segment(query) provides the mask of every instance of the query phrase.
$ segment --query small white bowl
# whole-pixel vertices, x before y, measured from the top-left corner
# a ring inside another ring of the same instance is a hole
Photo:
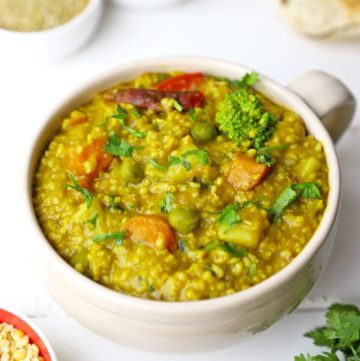
[[[57,361],[56,355],[49,342],[45,336],[42,332],[29,318],[22,314],[16,311],[11,310],[11,311],[0,308],[0,324],[5,322],[24,332],[24,334],[28,336],[31,343],[36,345],[39,349],[41,358],[42,356],[45,361]]]
[[[88,5],[76,16],[67,22],[59,26],[49,29],[37,31],[22,32],[9,30],[0,28],[0,42],[2,50],[2,57],[11,62],[15,61],[38,62],[42,63],[51,62],[63,57],[73,52],[85,44],[98,26],[102,15],[103,4],[103,0],[89,0]]]

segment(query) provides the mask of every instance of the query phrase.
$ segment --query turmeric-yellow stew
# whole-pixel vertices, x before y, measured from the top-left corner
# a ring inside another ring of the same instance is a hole
[[[299,254],[316,230],[324,212],[328,191],[328,170],[322,144],[307,132],[300,117],[256,92],[252,86],[257,80],[257,74],[250,73],[235,81],[203,74],[174,72],[170,73],[148,73],[97,95],[88,103],[71,112],[62,122],[62,126],[42,156],[34,181],[34,204],[39,221],[45,234],[58,253],[79,272],[112,289],[139,297],[169,301],[197,300],[229,295],[261,282],[283,268]]]

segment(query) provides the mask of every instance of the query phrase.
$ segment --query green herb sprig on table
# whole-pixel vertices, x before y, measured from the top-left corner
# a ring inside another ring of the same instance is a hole
[[[341,304],[334,304],[328,308],[325,318],[326,316],[327,325],[323,327],[317,328],[305,334],[305,336],[313,339],[315,345],[327,348],[331,351],[314,356],[301,354],[301,355],[295,357],[294,361],[338,361],[342,360],[349,361],[360,361],[360,312],[359,308],[353,305]],[[338,357],[342,354],[342,358]]]

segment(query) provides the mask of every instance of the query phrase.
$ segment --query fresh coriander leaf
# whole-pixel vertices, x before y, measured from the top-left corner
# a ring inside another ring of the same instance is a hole
[[[110,116],[118,120],[126,120],[128,117],[127,111],[122,106],[118,105],[117,106],[116,113],[114,113]]]
[[[320,198],[321,196],[320,190],[315,182],[305,182],[307,183],[302,183],[294,185],[295,189],[300,192],[300,197],[303,198]]]
[[[253,205],[257,208],[261,209],[265,209],[266,211],[266,209],[261,203],[261,201],[257,200],[246,200],[248,201],[244,201],[241,205],[241,209],[243,209],[249,206],[249,205]]]
[[[196,120],[196,112],[194,108],[190,108],[188,111],[188,114],[191,119],[191,120],[195,122]]]
[[[264,164],[270,167],[272,164],[273,166],[274,161],[270,153],[270,148],[268,147],[264,147],[257,151],[256,156],[256,162]]]
[[[189,150],[182,154],[182,159],[185,160],[188,156],[192,156],[192,155],[196,156],[198,160],[201,165],[205,165],[209,163],[209,159],[208,154],[205,150],[199,149],[195,149],[193,150]]]
[[[305,183],[293,184],[285,188],[269,209],[269,213],[273,221],[278,221],[282,216],[289,205],[299,198],[320,198],[321,196],[320,190],[315,182],[309,182]]]
[[[181,113],[183,110],[183,106],[175,99],[174,98],[173,103],[174,107],[177,111]]]
[[[313,356],[309,355],[306,355],[306,356],[302,354],[300,356],[296,356],[295,359],[295,361],[339,361],[339,359],[336,354],[327,352],[320,355]]]
[[[165,192],[164,198],[160,201],[159,205],[161,212],[168,213],[172,210],[173,206],[172,207],[172,203],[174,199],[174,195],[170,192]]]
[[[230,243],[226,242],[216,241],[212,241],[204,246],[203,249],[204,250],[208,252],[209,252],[215,249],[219,248],[221,249],[233,257],[241,258],[247,255],[247,253],[246,249],[242,248],[238,248],[234,245]]]
[[[107,125],[110,119],[110,117],[106,117],[98,126],[99,127],[103,127]]]
[[[318,346],[332,348],[333,346],[333,342],[326,337],[324,333],[325,327],[321,327],[323,328],[317,328],[312,331],[306,333],[304,336],[309,338],[313,339],[314,344]]]
[[[120,231],[118,232],[113,232],[115,233],[97,235],[92,238],[92,240],[96,243],[100,243],[107,240],[112,239],[115,241],[116,245],[120,246],[124,243],[125,237],[127,233],[126,231]]]
[[[128,116],[127,112],[124,108],[119,105],[117,105],[117,113],[112,114],[112,117],[118,120],[121,126],[128,131],[128,132],[136,137],[143,139],[146,137],[146,132],[144,132],[138,131],[127,124],[125,120],[129,117]]]
[[[181,164],[181,159],[179,157],[171,156],[170,155],[169,161],[167,167],[174,166],[180,164]]]
[[[121,139],[115,134],[109,137],[107,142],[104,146],[104,148],[107,153],[121,157],[131,157],[132,154],[135,149],[135,148],[125,141]]]
[[[160,170],[165,171],[167,170],[167,166],[165,165],[160,164],[160,163],[153,159],[149,159],[151,160],[149,161],[152,166]]]
[[[91,207],[92,199],[92,195],[90,191],[85,188],[80,187],[79,183],[78,182],[74,176],[69,170],[68,172],[68,176],[72,184],[67,184],[63,187],[67,190],[69,189],[73,189],[77,191],[82,194],[86,202],[87,206],[87,208],[90,208]]]
[[[233,204],[228,204],[225,208],[221,210],[218,220],[219,223],[231,227],[240,222],[241,220],[240,216],[238,212],[241,208],[239,204],[235,203]]]
[[[282,216],[289,205],[295,201],[298,197],[298,191],[294,190],[292,186],[287,186],[282,192],[272,205],[269,210],[269,213],[273,221],[278,221]]]
[[[249,72],[251,73],[246,73],[242,79],[240,80],[238,80],[230,81],[230,86],[233,88],[246,88],[255,84],[259,79],[259,77],[257,73],[255,72]]]
[[[134,116],[134,117],[138,118],[142,116],[142,115],[139,109],[135,107],[132,111],[132,113]]]
[[[93,225],[95,227],[96,227],[98,218],[98,214],[96,213],[95,212],[94,216],[85,222],[86,223]]]
[[[247,250],[244,248],[239,248],[234,245],[231,243],[225,242],[221,242],[220,248],[226,252],[227,253],[234,257],[241,258],[247,255]]]

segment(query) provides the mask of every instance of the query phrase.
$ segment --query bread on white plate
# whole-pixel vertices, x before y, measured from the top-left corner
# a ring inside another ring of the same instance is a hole
[[[281,11],[286,20],[297,30],[310,36],[321,38],[332,37],[360,37],[360,0],[280,0]]]

